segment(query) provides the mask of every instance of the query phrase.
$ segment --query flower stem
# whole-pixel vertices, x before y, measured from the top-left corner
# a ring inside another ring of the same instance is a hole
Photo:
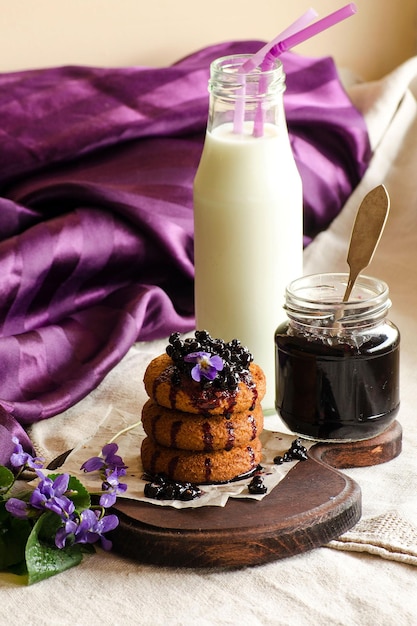
[[[108,442],[109,444],[114,442],[117,438],[133,429],[137,427],[141,424],[141,420],[140,420],[135,423],[121,430],[112,437]]]

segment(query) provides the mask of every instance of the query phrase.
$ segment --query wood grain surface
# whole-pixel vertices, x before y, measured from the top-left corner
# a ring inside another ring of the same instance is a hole
[[[310,450],[308,460],[297,464],[278,485],[261,501],[246,499],[229,499],[225,507],[208,507],[177,509],[124,499],[119,499],[115,509],[120,521],[118,528],[112,533],[114,551],[139,562],[164,566],[201,568],[208,567],[235,568],[264,563],[292,556],[323,545],[350,529],[361,517],[361,490],[357,483],[335,468],[371,465],[388,461],[401,453],[402,428],[396,421],[384,434],[372,440],[354,443],[330,444],[316,444]]]

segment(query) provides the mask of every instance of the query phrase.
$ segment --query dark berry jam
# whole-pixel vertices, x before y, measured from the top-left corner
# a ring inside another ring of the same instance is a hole
[[[393,421],[399,410],[399,331],[394,325],[387,321],[368,332],[363,333],[360,338],[338,336],[316,337],[312,334],[289,333],[290,323],[285,323],[278,328],[275,336],[276,352],[276,407],[283,421],[291,431],[308,438],[331,441],[354,441],[371,438],[383,432]]]

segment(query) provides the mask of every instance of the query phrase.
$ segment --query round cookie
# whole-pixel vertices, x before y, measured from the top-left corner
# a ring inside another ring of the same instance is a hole
[[[160,406],[148,399],[142,410],[142,421],[145,432],[158,444],[167,447],[178,449],[201,451],[224,450],[229,450],[234,447],[244,445],[259,436],[263,428],[264,418],[261,406],[258,401],[253,411],[245,411],[238,413],[233,412],[228,419],[221,415],[213,415],[209,417],[184,412]]]
[[[203,484],[226,482],[254,471],[260,463],[262,455],[262,446],[260,440],[256,438],[248,444],[239,447],[235,447],[228,451],[198,452],[172,449],[157,445],[151,438],[147,437],[142,441],[141,453],[143,468],[145,472],[152,476],[162,474],[175,481]]]
[[[165,407],[189,413],[207,415],[226,415],[232,412],[252,411],[258,401],[262,400],[265,394],[266,386],[265,376],[261,368],[256,364],[252,362],[249,367],[252,381],[240,381],[237,390],[220,389],[214,386],[202,386],[190,377],[183,375],[178,378],[178,373],[170,357],[166,354],[161,354],[150,362],[145,372],[144,379],[145,389],[148,395],[155,403]]]

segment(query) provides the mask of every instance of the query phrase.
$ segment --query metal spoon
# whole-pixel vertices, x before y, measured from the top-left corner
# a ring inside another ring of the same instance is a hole
[[[351,235],[347,259],[350,271],[347,285],[342,302],[347,302],[350,296],[356,280],[362,270],[370,264],[383,232],[388,215],[390,206],[390,199],[385,186],[381,184],[377,187],[371,190],[364,198],[357,212]]]

